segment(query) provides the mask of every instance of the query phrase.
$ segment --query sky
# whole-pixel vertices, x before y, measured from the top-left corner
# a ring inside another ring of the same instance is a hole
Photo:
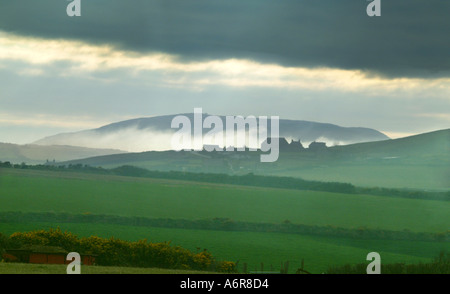
[[[224,115],[262,115],[335,124],[346,127],[366,127],[378,130],[393,138],[450,128],[450,1],[434,0],[381,0],[381,16],[368,17],[366,11],[368,0],[287,0],[279,1],[257,0],[157,0],[151,1],[81,0],[81,16],[69,17],[65,11],[70,1],[56,0],[0,0],[0,142],[26,144],[54,134],[96,128],[110,123],[133,118],[191,112],[198,107],[211,114]]]

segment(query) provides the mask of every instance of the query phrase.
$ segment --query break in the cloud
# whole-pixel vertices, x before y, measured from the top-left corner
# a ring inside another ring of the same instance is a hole
[[[439,0],[396,0],[382,1],[382,17],[372,19],[366,15],[367,1],[363,0],[286,0],[282,1],[260,0],[221,0],[217,1],[203,0],[136,0],[131,2],[119,0],[82,1],[82,17],[69,18],[65,13],[67,1],[41,0],[3,0],[0,5],[0,29],[28,36],[32,35],[55,39],[74,39],[94,43],[112,44],[132,51],[145,52],[164,52],[187,60],[246,59],[297,67],[321,67],[368,71],[393,77],[409,76],[424,77],[448,76],[450,69],[450,58],[448,52],[450,41],[448,37],[450,2]]]
[[[425,79],[421,78],[396,78],[392,79],[369,75],[360,70],[333,69],[329,68],[285,67],[275,64],[265,64],[243,59],[234,59],[187,62],[165,53],[153,53],[145,54],[117,49],[109,45],[98,46],[76,41],[39,39],[22,37],[6,33],[0,31],[0,60],[21,62],[25,64],[24,68],[15,71],[18,75],[33,76],[45,75],[49,66],[60,63],[59,67],[60,75],[68,77],[83,75],[87,76],[95,74],[121,70],[138,78],[147,76],[147,72],[158,72],[160,77],[159,82],[167,86],[196,87],[201,90],[205,86],[221,85],[235,87],[257,87],[323,90],[382,92],[386,94],[397,91],[426,91],[438,89],[442,91],[450,91],[450,78]],[[115,78],[111,76],[110,81],[114,82]]]
[[[82,17],[69,18],[65,12],[67,1],[50,1],[4,0],[0,5],[0,141],[29,142],[62,131],[73,131],[97,127],[107,123],[134,117],[189,112],[199,106],[211,114],[276,115],[288,119],[298,119],[374,128],[394,137],[445,128],[450,126],[450,73],[448,30],[450,23],[447,13],[450,2],[431,0],[426,5],[421,1],[382,1],[382,17],[370,19],[365,13],[367,2],[354,0],[282,1],[199,1],[140,1],[129,2],[114,0],[82,1]]]

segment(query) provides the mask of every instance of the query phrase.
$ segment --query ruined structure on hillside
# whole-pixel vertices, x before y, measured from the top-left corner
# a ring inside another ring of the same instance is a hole
[[[300,140],[297,141],[293,140],[289,143],[287,139],[283,137],[280,137],[279,140],[279,150],[282,152],[296,152],[303,151],[304,149],[303,145],[301,144]],[[262,145],[264,144],[271,143],[272,138],[268,138],[267,140],[262,143]]]
[[[327,148],[326,143],[322,142],[317,142],[313,141],[315,142],[310,143],[308,147],[311,151],[315,151],[326,150]]]
[[[306,149],[299,140],[293,140],[290,142],[283,137],[278,138],[279,142],[279,148],[280,152],[299,152],[307,150],[315,151],[326,150],[327,148],[326,143],[322,142],[317,142],[315,141],[309,144],[308,148]],[[228,149],[222,148],[217,145],[203,145],[203,151],[210,151],[217,150],[224,151]],[[264,146],[264,144],[270,144],[272,139],[269,137],[260,145]],[[249,147],[245,147],[245,151],[249,151]]]

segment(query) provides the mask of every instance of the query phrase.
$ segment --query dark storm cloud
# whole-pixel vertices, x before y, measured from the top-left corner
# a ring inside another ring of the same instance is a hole
[[[284,0],[280,1],[250,0],[164,0],[154,1],[82,0],[82,17],[67,17],[66,12],[67,0],[1,0],[0,5],[0,30],[33,36],[78,39],[94,43],[110,43],[126,49],[143,52],[158,51],[177,55],[186,60],[245,58],[266,62],[276,62],[287,66],[330,67],[367,70],[373,73],[392,77],[405,76],[430,77],[449,76],[450,70],[450,1],[438,0],[382,0],[382,17],[368,17],[366,11],[367,1],[363,0]]]

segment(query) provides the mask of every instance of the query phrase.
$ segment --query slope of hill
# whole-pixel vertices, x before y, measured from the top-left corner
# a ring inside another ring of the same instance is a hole
[[[115,148],[134,152],[171,150],[171,140],[173,133],[177,130],[171,128],[172,119],[177,115],[167,115],[154,117],[133,119],[110,124],[96,129],[88,130],[72,133],[64,133],[44,138],[33,143],[43,145],[65,145],[80,146],[94,148]],[[373,129],[354,127],[347,128],[331,124],[294,120],[285,120],[281,119],[279,123],[279,128],[280,136],[290,139],[299,140],[303,143],[307,143],[318,140],[326,142],[329,145],[385,140],[390,138],[380,132]],[[189,117],[192,123],[195,115],[191,114],[181,114]],[[220,116],[225,127],[226,116]],[[270,121],[269,119],[268,129],[270,135]],[[204,134],[208,133],[209,129],[204,129]],[[205,118],[207,114],[202,117]]]
[[[404,138],[332,147],[317,151],[306,149],[295,152],[281,152],[278,161],[271,163],[260,163],[260,152],[182,152],[169,151],[133,153],[101,156],[66,162],[60,164],[84,164],[109,168],[124,165],[132,165],[152,170],[168,171],[172,170],[179,171],[237,174],[252,173],[266,175],[291,176],[312,180],[346,182],[361,186],[371,186],[401,188],[440,189],[450,189],[450,154],[449,150],[450,138],[450,129],[448,129]]]
[[[282,160],[284,164],[280,164],[276,170],[266,171],[274,175],[285,175],[301,177],[308,180],[314,180],[346,182],[361,186],[424,189],[450,190],[450,129],[437,131],[398,139],[376,142],[372,142],[332,147],[327,150],[316,154],[314,159],[303,156],[284,156]],[[263,168],[260,172],[265,173]]]
[[[19,145],[7,143],[0,143],[0,161],[8,161],[12,163],[20,163],[24,162],[28,164],[37,164],[44,163],[48,160],[57,162],[84,158],[112,154],[124,153],[124,151],[112,149],[97,149],[80,147],[70,146],[45,146],[29,144],[30,145]]]
[[[336,151],[351,152],[352,155],[361,154],[376,156],[389,156],[393,157],[398,156],[449,156],[450,148],[450,129],[445,129],[417,135],[391,140],[353,144],[345,146],[337,146],[333,147]]]

